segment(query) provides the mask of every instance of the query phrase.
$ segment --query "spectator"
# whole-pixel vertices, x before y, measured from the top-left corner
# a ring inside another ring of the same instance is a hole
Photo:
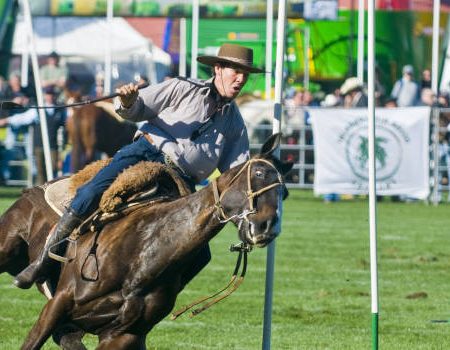
[[[402,71],[403,75],[401,79],[397,80],[394,85],[393,89],[391,93],[391,97],[395,98],[398,106],[401,107],[415,106],[419,103],[419,99],[420,89],[419,85],[414,81],[413,77],[414,71],[412,65],[405,65]]]
[[[46,180],[46,171],[42,138],[42,133],[40,125],[39,116],[36,109],[29,109],[23,112],[15,114],[10,117],[0,120],[0,127],[4,126],[8,126],[12,129],[34,125],[33,132],[33,145],[34,155],[37,173],[36,184],[41,186]],[[59,126],[64,126],[65,120],[65,109],[46,108],[45,110],[51,155],[52,169],[55,176],[57,171],[58,159],[57,134]],[[54,87],[48,87],[44,89],[44,102],[46,106],[54,106],[56,94]],[[25,95],[22,100],[17,98],[12,101],[25,106],[28,104],[28,99]],[[16,138],[10,141],[12,146]]]
[[[420,85],[421,85],[421,89],[427,88],[431,88],[431,70],[427,68],[422,71],[422,75]]]
[[[21,86],[21,79],[20,74],[16,72],[12,72],[9,76],[8,80],[8,84],[5,89],[4,94],[4,99],[7,100],[11,100],[18,96],[20,96],[24,95],[29,96],[26,88]]]
[[[13,113],[8,117],[0,120],[0,127],[6,127],[6,136],[4,142],[4,148],[0,164],[1,177],[3,181],[7,181],[13,178],[17,178],[19,176],[15,174],[15,168],[8,167],[11,160],[22,160],[27,158],[31,158],[31,149],[28,140],[29,135],[28,130],[28,126],[34,122],[37,117],[37,113],[36,110],[27,110],[19,113]],[[13,102],[26,107],[29,103],[29,99],[25,94],[18,92],[12,100]],[[25,148],[18,146],[18,142],[23,142],[27,145]]]
[[[434,93],[431,88],[425,88],[421,90],[421,99],[419,105],[424,106],[433,106],[433,105],[435,101],[435,97]]]
[[[4,77],[0,75],[0,101],[5,99],[6,90],[8,86],[8,84]]]
[[[343,85],[341,86],[340,91],[344,99],[344,107],[348,108],[361,107],[366,107],[368,103],[367,97],[364,91],[362,82],[356,77],[351,77],[346,79]]]
[[[285,108],[286,106],[285,113],[286,125],[300,125],[300,126],[305,124],[305,113],[303,108],[304,104],[304,89],[298,89],[291,98],[285,100]]]
[[[394,108],[398,107],[396,101],[396,99],[391,97],[389,98],[385,101],[384,106],[386,108]]]
[[[60,65],[60,57],[56,52],[52,52],[47,59],[47,63],[40,68],[40,72],[42,83],[42,88],[53,87],[57,95],[57,100],[59,100],[62,95],[66,82],[68,73],[65,66]]]

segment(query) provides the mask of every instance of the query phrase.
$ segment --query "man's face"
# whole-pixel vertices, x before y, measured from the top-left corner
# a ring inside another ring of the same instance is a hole
[[[248,80],[249,72],[235,66],[224,66],[217,65],[214,67],[216,79],[214,80],[216,88],[221,96],[228,99],[232,99],[236,98],[247,81]]]

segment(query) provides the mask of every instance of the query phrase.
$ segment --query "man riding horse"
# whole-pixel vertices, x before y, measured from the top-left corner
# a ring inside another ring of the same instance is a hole
[[[91,181],[79,188],[69,207],[65,211],[39,257],[19,274],[15,278],[14,284],[20,288],[30,288],[34,282],[40,283],[46,280],[52,266],[48,253],[51,247],[54,253],[61,255],[65,254],[66,244],[57,244],[63,241],[91,214],[96,210],[103,193],[123,170],[141,161],[150,161],[164,163],[176,169],[180,174],[192,187],[206,178],[217,168],[222,172],[247,161],[249,157],[249,143],[245,124],[237,106],[233,101],[238,95],[247,81],[249,73],[262,73],[263,71],[253,65],[253,50],[234,44],[223,44],[220,48],[217,56],[203,56],[196,58],[199,62],[213,67],[213,77],[207,80],[199,80],[177,77],[138,91],[138,85],[132,84],[124,85],[117,90],[119,97],[115,102],[116,112],[124,118],[135,122],[146,121],[137,134],[133,143],[124,147],[117,152],[109,165],[99,171]],[[184,283],[188,282],[211,260],[208,244],[199,252],[196,263],[184,277]]]

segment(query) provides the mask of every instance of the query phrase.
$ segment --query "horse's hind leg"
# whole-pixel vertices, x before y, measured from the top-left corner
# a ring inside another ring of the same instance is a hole
[[[24,350],[40,349],[45,342],[60,323],[64,322],[64,316],[70,299],[66,293],[57,293],[55,297],[47,302],[38,318],[23,344],[21,349]]]

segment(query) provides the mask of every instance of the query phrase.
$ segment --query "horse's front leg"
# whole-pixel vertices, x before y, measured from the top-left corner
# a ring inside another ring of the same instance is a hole
[[[59,345],[63,350],[87,350],[87,349],[82,342],[82,339],[85,333],[85,332],[80,329],[74,325],[70,323],[58,327],[53,333],[52,337],[55,343]]]
[[[56,294],[55,298],[48,301],[41,312],[38,319],[29,333],[21,348],[23,350],[40,349],[56,328],[58,324],[64,322],[64,319],[71,300],[68,293],[62,292]]]

